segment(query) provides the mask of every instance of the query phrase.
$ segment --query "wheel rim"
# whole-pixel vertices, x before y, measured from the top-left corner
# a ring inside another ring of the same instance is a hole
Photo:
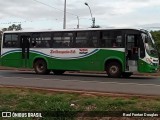
[[[109,71],[110,71],[111,74],[116,74],[119,70],[120,69],[116,66],[111,66]]]
[[[43,72],[44,68],[44,65],[42,64],[38,64],[37,67],[37,71],[39,72]]]

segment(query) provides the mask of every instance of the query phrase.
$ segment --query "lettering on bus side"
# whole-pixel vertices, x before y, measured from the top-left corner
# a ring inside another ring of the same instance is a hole
[[[80,49],[79,50],[79,54],[87,54],[88,53],[88,49],[84,48]]]
[[[50,54],[75,54],[76,52],[76,50],[50,50]]]

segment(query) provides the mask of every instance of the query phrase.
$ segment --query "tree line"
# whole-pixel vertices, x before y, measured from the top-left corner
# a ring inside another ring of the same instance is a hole
[[[155,41],[159,54],[160,54],[160,30],[158,31],[151,31],[151,33]]]

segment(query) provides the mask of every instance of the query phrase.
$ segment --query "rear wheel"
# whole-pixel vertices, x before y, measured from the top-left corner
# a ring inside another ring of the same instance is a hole
[[[52,70],[55,76],[56,75],[61,75],[66,71],[62,70]]]
[[[47,63],[43,60],[37,60],[34,64],[34,69],[37,74],[49,74],[50,72],[51,71],[47,69]]]
[[[120,64],[121,63],[115,62],[109,62],[106,67],[106,71],[109,77],[114,78],[122,77],[121,76],[122,72],[122,68]]]

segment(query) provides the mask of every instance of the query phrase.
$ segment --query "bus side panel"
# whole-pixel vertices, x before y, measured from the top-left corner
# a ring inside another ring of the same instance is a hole
[[[46,49],[45,50],[41,50],[41,54],[40,51],[32,50],[30,50],[35,52],[30,53],[30,58],[34,58],[31,60],[33,65],[34,60],[38,58],[42,58],[43,59],[47,62],[48,68],[48,69],[61,70],[102,70],[97,61],[96,57],[98,53],[93,54],[87,57],[81,58],[71,58],[69,57],[65,59],[64,58],[60,58],[56,58],[56,56],[47,54],[48,53],[51,51]],[[65,50],[60,49],[58,50],[62,51],[60,50],[65,51]],[[66,56],[63,54],[62,57],[63,57],[63,55]]]
[[[104,66],[107,59],[111,58],[120,59],[118,60],[123,61],[125,60],[124,56],[124,52],[122,52],[114,50],[100,49],[99,51],[94,54],[91,55],[87,57],[76,59],[59,59],[53,58],[50,56],[49,55],[47,56],[43,54],[42,53],[44,53],[42,49],[41,54],[37,52],[30,52],[28,63],[26,67],[28,68],[32,68],[33,67],[33,63],[36,58],[42,58],[46,60],[48,67],[48,69],[63,70],[82,70],[99,71],[104,71],[105,66]],[[21,58],[21,52],[17,52],[19,51],[18,48],[15,52],[15,48],[14,50],[8,50],[8,55],[6,51],[4,55],[2,55],[2,64],[3,66],[14,67],[20,68],[24,66],[23,65]],[[124,72],[124,63],[122,63],[123,69]],[[49,52],[51,50],[43,50]]]
[[[122,61],[124,61],[125,60],[124,56],[124,52],[114,50],[100,49],[99,50],[99,51],[94,54],[91,55],[83,58],[71,59],[59,59],[47,56],[48,57],[44,57],[44,55],[41,55],[33,53],[31,54],[31,58],[35,58],[32,60],[32,64],[33,63],[34,59],[38,58],[46,58],[46,61],[48,65],[48,69],[63,70],[82,70],[99,71],[104,71],[105,65],[106,60],[110,58],[119,60],[121,62],[122,62],[123,70],[124,70],[124,63]]]
[[[156,64],[151,65],[144,61],[145,60],[139,59],[138,62],[138,67],[139,65],[138,70],[140,73],[156,73],[158,70],[158,65]]]
[[[4,49],[3,47],[1,58],[1,64],[2,66],[13,67],[19,68],[23,67],[22,64],[22,59],[21,61],[22,57],[21,59],[21,53],[19,49]]]
[[[123,49],[124,48],[120,49],[122,48],[116,48],[112,50],[110,49],[111,50],[107,49],[109,50],[105,49],[101,50],[99,54],[97,54],[97,60],[99,64],[99,65],[101,68],[100,69],[104,71],[105,69],[105,64],[107,60],[114,60],[112,59],[117,60],[122,64],[122,70],[124,73],[125,69],[125,53]]]

